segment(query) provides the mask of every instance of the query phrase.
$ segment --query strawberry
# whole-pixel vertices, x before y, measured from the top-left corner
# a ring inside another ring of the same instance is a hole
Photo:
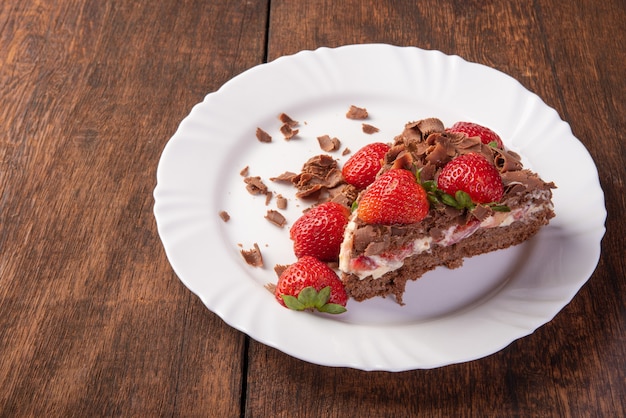
[[[414,174],[410,171],[403,169],[391,169],[378,177],[363,194],[358,204],[358,215],[364,222],[372,224],[407,224],[419,222],[425,218],[429,209],[429,204],[425,190],[418,182]]]
[[[373,182],[382,165],[382,159],[389,150],[390,146],[383,143],[371,143],[358,150],[345,164],[342,170],[343,176],[346,182],[354,186],[359,189],[363,189]]]
[[[290,231],[290,236],[294,243],[294,250],[296,257],[308,256],[312,256],[324,261],[337,261],[343,237],[344,230],[348,222],[348,218],[350,213],[346,207],[334,202],[327,202],[311,209],[295,221]]]
[[[447,163],[441,171],[437,179],[437,187],[446,193],[453,196],[459,191],[466,192],[474,203],[484,203],[497,202],[502,198],[503,192],[503,186],[500,174],[495,166],[486,159],[483,155],[475,153],[460,155]]]
[[[447,132],[463,133],[470,137],[479,137],[482,143],[494,146],[503,150],[503,143],[499,135],[492,130],[484,126],[470,122],[457,122],[451,127],[446,129]]]
[[[282,305],[295,310],[316,309],[321,312],[332,313],[344,313],[348,297],[343,284],[336,273],[324,263],[311,256],[303,256],[293,264],[286,268],[280,276],[274,292],[276,298]]]

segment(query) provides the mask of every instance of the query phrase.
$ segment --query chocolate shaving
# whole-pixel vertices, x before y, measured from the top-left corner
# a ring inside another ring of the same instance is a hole
[[[279,119],[282,123],[287,125],[292,128],[298,126],[299,122],[294,120],[288,115],[286,113],[282,113],[279,115]]]
[[[317,137],[317,139],[319,143],[321,149],[327,152],[335,151],[339,149],[340,145],[340,142],[338,138],[332,138],[328,135],[322,135],[324,136]]]
[[[485,219],[493,214],[493,210],[490,208],[484,205],[476,205],[474,209],[471,210],[471,214],[477,219],[482,222]]]
[[[225,222],[228,222],[230,219],[230,215],[225,211],[220,211],[219,214],[220,218]]]
[[[418,121],[415,125],[419,130],[424,138],[428,137],[431,133],[443,132],[445,128],[441,120],[434,118],[429,118]]]
[[[281,195],[279,193],[276,197],[277,199],[276,204],[278,209],[285,210],[287,207],[287,199]]]
[[[242,250],[240,251],[244,259],[248,265],[255,267],[263,267],[263,260],[262,255],[257,243],[253,243],[254,247],[249,250]]]
[[[277,264],[274,266],[274,270],[277,276],[280,277],[285,270],[289,267],[289,265],[285,265]]]
[[[247,177],[249,172],[249,167],[247,166],[245,167],[240,171],[240,175],[244,177]]]
[[[267,194],[268,190],[267,186],[263,183],[260,177],[256,176],[257,177],[247,177],[243,179],[246,184],[246,188],[250,194],[254,195]]]
[[[286,220],[284,216],[280,213],[278,211],[272,210],[271,209],[267,211],[265,218],[273,224],[281,228],[285,226],[286,224]]]
[[[265,131],[259,127],[257,127],[256,132],[256,136],[259,141],[263,143],[269,143],[272,141],[272,137]]]
[[[363,123],[362,126],[362,131],[367,134],[373,134],[379,132],[379,128],[369,124]]]
[[[351,105],[346,115],[347,118],[350,119],[360,120],[365,119],[368,117],[368,113],[366,109]]]
[[[271,177],[270,180],[276,182],[285,182],[289,183],[293,182],[293,179],[298,175],[295,173],[287,171],[280,175],[276,177]]]
[[[299,132],[299,130],[295,129],[294,129],[289,125],[286,123],[280,127],[280,131],[283,135],[286,140],[289,140],[295,137]]]
[[[340,171],[337,167],[337,163],[332,157],[322,154],[311,158],[303,165],[302,172],[292,179],[292,183],[298,190],[296,194],[297,198],[316,199],[323,198],[327,189],[332,188],[343,182],[343,178]]]

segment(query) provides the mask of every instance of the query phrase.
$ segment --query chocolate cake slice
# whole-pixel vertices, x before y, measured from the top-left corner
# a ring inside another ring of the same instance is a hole
[[[439,266],[454,268],[461,267],[465,258],[520,244],[531,237],[555,215],[551,201],[554,184],[545,182],[535,173],[523,168],[519,155],[502,147],[483,143],[479,137],[470,137],[465,134],[446,131],[441,120],[433,118],[407,124],[403,132],[395,138],[390,150],[386,155],[379,175],[393,168],[402,168],[413,171],[424,185],[435,182],[444,166],[458,156],[477,152],[494,164],[501,176],[504,192],[500,201],[489,204],[476,204],[461,208],[446,203],[433,194],[428,215],[419,223],[404,225],[367,224],[359,218],[358,201],[345,232],[339,262],[343,282],[349,295],[359,301],[374,297],[392,295],[401,304],[407,281],[417,279],[427,272]]]

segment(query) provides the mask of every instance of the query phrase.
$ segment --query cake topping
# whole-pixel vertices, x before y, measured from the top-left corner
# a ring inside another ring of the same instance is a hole
[[[345,307],[348,297],[341,281],[334,270],[314,257],[304,256],[285,269],[281,274],[274,290],[275,297],[280,304],[294,310],[316,310],[327,313],[338,314],[346,311]]]
[[[390,148],[388,144],[378,142],[366,145],[349,158],[343,166],[342,173],[345,181],[359,189],[363,189],[373,182],[382,165],[383,158]]]
[[[341,172],[337,167],[337,162],[331,157],[327,155],[319,155],[309,159],[303,166],[301,173],[292,178],[291,181],[298,190],[296,196],[299,198],[320,199],[320,195],[344,183]]]
[[[474,203],[483,203],[498,202],[502,198],[503,192],[502,180],[498,171],[493,164],[488,161],[483,155],[475,153],[470,153],[459,156],[447,163],[441,171],[437,179],[437,187],[450,195],[460,198],[455,194],[459,191],[466,192]]]
[[[290,236],[294,243],[294,252],[297,257],[301,257],[306,255],[315,257],[323,261],[337,261],[342,240],[343,242],[344,231],[348,221],[349,211],[346,207],[334,202],[327,202],[312,208],[295,221],[290,231]]]
[[[374,224],[410,224],[419,222],[425,218],[428,213],[429,205],[425,190],[417,181],[412,172],[402,169],[391,169],[378,177],[362,195],[358,203],[358,215],[364,222]]]
[[[469,137],[479,137],[484,145],[485,144],[502,149],[504,147],[500,136],[490,129],[484,126],[470,122],[457,122],[445,131],[465,134]]]

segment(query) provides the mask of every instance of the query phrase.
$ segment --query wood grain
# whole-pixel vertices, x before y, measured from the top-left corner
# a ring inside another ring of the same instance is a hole
[[[289,417],[504,416],[626,416],[626,294],[624,257],[626,156],[622,132],[626,131],[626,29],[626,7],[621,0],[582,0],[565,6],[556,0],[510,1],[301,1],[172,1],[4,0],[0,6],[0,416],[130,416]],[[375,41],[439,50],[507,72],[557,110],[596,161],[609,215],[599,265],[590,280],[556,318],[532,334],[481,360],[435,369],[393,373],[322,367],[298,360],[257,342],[226,325],[181,284],[170,267],[159,240],[152,212],[156,167],[164,146],[193,105],[236,75],[257,64],[305,49]]]
[[[246,414],[250,416],[315,416],[318,411],[327,417],[356,416],[371,417],[398,416],[399,410],[405,416],[600,416],[626,410],[622,397],[625,374],[603,363],[608,359],[614,366],[622,363],[624,336],[624,301],[618,295],[624,294],[624,244],[611,247],[612,237],[624,232],[624,222],[609,216],[600,265],[588,284],[556,318],[533,334],[482,360],[432,370],[391,373],[322,368],[289,357],[278,351],[256,343],[251,343]],[[317,1],[295,5],[291,2],[273,2],[268,53],[270,58],[294,52],[299,49],[359,42],[382,42],[436,49],[496,68],[511,75],[541,97],[572,125],[573,131],[599,163],[600,177],[606,192],[609,215],[624,210],[624,143],[619,134],[625,127],[624,94],[625,82],[619,78],[626,59],[623,46],[625,31],[616,31],[625,16],[623,5],[609,2],[598,5],[590,1],[565,10],[554,2],[420,2],[416,5],[408,2],[378,2],[366,5],[356,1],[337,2]],[[314,23],[296,20],[295,13],[310,17]],[[621,264],[613,271],[606,270],[606,264]],[[263,385],[269,372],[273,386]],[[282,393],[286,386],[290,388],[289,396]],[[267,399],[278,400],[269,405]]]
[[[156,165],[165,143],[192,106],[235,74],[263,61],[266,3],[231,3],[191,1],[171,2],[8,1],[0,5],[0,70],[1,182],[1,255],[0,416],[114,416],[203,415],[210,410],[221,416],[239,415],[245,336],[226,326],[181,285],[164,257],[151,209]]]

